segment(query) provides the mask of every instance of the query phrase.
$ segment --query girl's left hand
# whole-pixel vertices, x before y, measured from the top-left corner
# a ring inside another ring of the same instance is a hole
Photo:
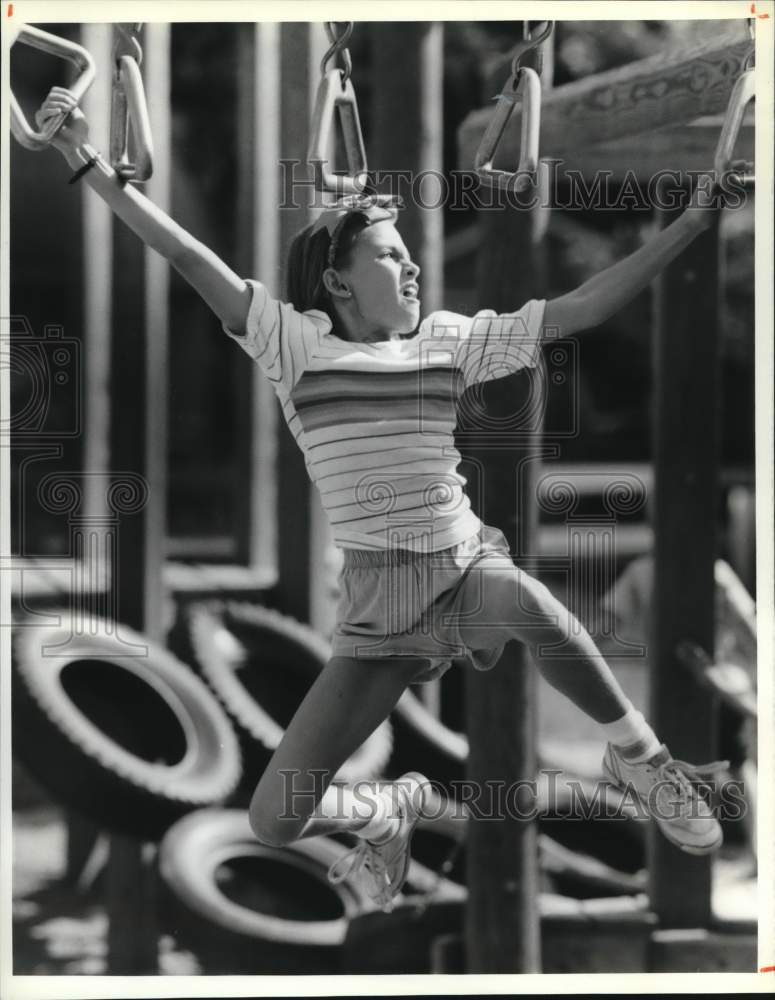
[[[56,86],[51,89],[40,109],[35,114],[35,121],[41,130],[53,118],[63,115],[67,116],[64,123],[57,132],[51,144],[67,158],[73,155],[77,147],[88,140],[88,123],[78,108],[76,98],[65,88]]]

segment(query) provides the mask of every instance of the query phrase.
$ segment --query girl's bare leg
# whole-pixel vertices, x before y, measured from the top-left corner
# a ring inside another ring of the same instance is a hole
[[[331,786],[331,780],[344,762],[389,714],[406,688],[428,663],[420,659],[371,659],[367,661],[336,656],[329,661],[304,698],[258,783],[250,804],[249,816],[252,829],[261,842],[281,846],[300,838],[334,832],[354,831],[363,827],[370,818],[370,799],[364,787]]]
[[[632,706],[606,662],[586,630],[544,585],[517,567],[505,557],[487,559],[470,573],[465,585],[460,631],[462,641],[473,649],[516,639],[528,645],[538,668],[549,683],[566,696],[595,721],[605,724],[620,719]]]
[[[598,723],[607,742],[602,771],[620,788],[635,791],[668,839],[691,854],[707,854],[718,849],[724,838],[718,821],[692,784],[692,777],[705,770],[709,775],[720,769],[717,764],[697,769],[673,759],[640,712],[632,706],[587,632],[547,588],[506,560],[487,559],[465,584],[460,630],[463,641],[473,649],[515,638],[528,646],[537,665],[547,681]],[[655,805],[661,800],[655,791],[666,782],[674,792],[669,813]]]

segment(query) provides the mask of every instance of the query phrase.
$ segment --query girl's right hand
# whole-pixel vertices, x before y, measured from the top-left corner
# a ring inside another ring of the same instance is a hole
[[[39,109],[35,114],[35,121],[42,130],[51,119],[64,113],[68,116],[52,141],[52,145],[68,159],[73,156],[78,147],[87,141],[89,132],[86,118],[77,106],[77,101],[71,92],[65,88],[54,86]]]

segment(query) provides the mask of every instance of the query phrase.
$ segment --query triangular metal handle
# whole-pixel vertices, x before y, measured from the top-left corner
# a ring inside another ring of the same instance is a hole
[[[153,168],[153,148],[150,122],[140,68],[135,57],[131,55],[121,55],[116,61],[113,84],[111,107],[110,154],[112,166],[124,180],[145,181],[151,176]],[[128,153],[128,134],[130,121],[135,145],[135,159],[130,161]]]
[[[522,191],[534,183],[538,160],[541,106],[541,87],[539,75],[529,67],[520,67],[517,72],[517,77],[511,76],[497,98],[497,106],[483,136],[475,157],[474,167],[481,181],[491,187],[512,187],[517,191]],[[493,168],[493,161],[510,119],[518,101],[522,106],[520,156],[516,172]]]
[[[70,41],[28,25],[23,25],[14,41],[45,52],[73,63],[79,71],[79,75],[73,84],[68,88],[79,102],[94,80],[96,73],[95,64],[90,54],[82,47]],[[18,142],[26,148],[37,151],[47,148],[67,118],[67,114],[61,114],[52,119],[42,131],[35,130],[29,124],[12,90],[10,94],[11,114],[11,131]]]
[[[341,195],[362,193],[367,183],[367,162],[354,89],[349,79],[345,79],[341,69],[331,69],[323,76],[318,88],[315,108],[313,114],[313,132],[309,146],[308,161],[313,167],[316,190]],[[337,118],[344,142],[349,174],[345,175],[333,173],[328,158]]]
[[[717,180],[729,171],[733,156],[734,150],[746,108],[755,95],[755,69],[749,69],[741,74],[734,85],[727,108],[725,118],[716,148],[714,159],[714,168]]]

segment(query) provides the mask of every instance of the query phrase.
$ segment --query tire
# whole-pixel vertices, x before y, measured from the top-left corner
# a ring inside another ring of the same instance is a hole
[[[70,613],[58,612],[61,624],[54,628],[19,623],[14,627],[12,712],[14,749],[19,759],[54,796],[108,829],[156,841],[174,821],[190,810],[220,803],[236,788],[241,772],[239,747],[229,720],[209,690],[195,674],[166,650],[124,626],[119,626],[120,639],[106,622],[98,622],[95,634],[77,636]],[[138,655],[138,648],[146,647],[146,655]]]
[[[245,810],[201,810],[182,819],[166,833],[159,850],[163,924],[181,946],[192,950],[208,973],[322,973],[339,971],[341,949],[350,919],[375,907],[353,878],[334,886],[327,881],[327,868],[349,848],[327,837],[304,839],[282,849],[263,845],[252,835]],[[238,899],[228,893],[229,883],[238,890]]]
[[[285,728],[308,689],[330,658],[329,644],[310,628],[289,617],[258,605],[240,602],[194,603],[182,612],[182,618],[175,630],[177,647],[190,660],[217,697],[234,723],[244,760],[244,780],[233,801],[242,804],[247,799],[281,739]],[[344,764],[336,776],[341,780],[350,781],[381,776],[392,751],[393,740],[391,724],[385,720]]]

